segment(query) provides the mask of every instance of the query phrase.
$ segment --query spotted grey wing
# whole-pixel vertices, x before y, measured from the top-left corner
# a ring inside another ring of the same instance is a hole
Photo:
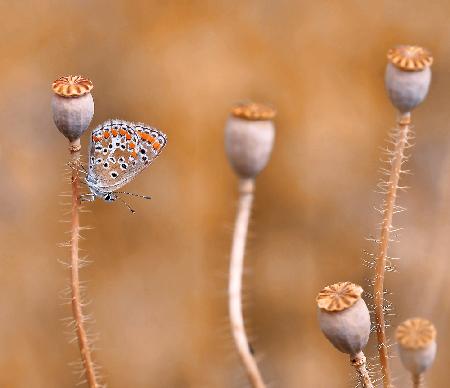
[[[166,144],[166,137],[162,132],[142,124],[136,124],[119,120],[109,120],[98,127],[92,132],[89,166],[89,175],[96,179],[96,185],[98,189],[108,192],[117,190],[133,179],[137,174],[149,165],[159,154]]]

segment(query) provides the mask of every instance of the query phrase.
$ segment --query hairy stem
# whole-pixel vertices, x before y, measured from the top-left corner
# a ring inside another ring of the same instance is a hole
[[[87,334],[84,325],[84,318],[82,310],[82,306],[80,290],[79,269],[79,234],[80,230],[79,217],[79,191],[78,187],[80,162],[80,153],[81,147],[79,138],[71,143],[69,148],[72,158],[71,162],[72,172],[71,186],[72,190],[72,212],[71,245],[71,271],[72,311],[75,322],[75,326],[82,362],[85,370],[87,382],[90,388],[99,388],[97,381]]]
[[[253,388],[266,388],[256,362],[252,354],[245,329],[242,308],[242,279],[245,247],[252,202],[254,194],[254,179],[241,179],[239,186],[239,192],[240,196],[238,209],[233,238],[230,267],[229,286],[228,292],[229,300],[229,312],[232,332],[237,350],[250,382]]]
[[[420,388],[424,386],[424,375],[423,373],[421,374],[415,374],[412,376],[413,384],[413,388]]]
[[[366,358],[363,352],[362,351],[351,357],[351,363],[355,368],[357,372],[362,388],[372,388],[374,387],[371,381],[369,373],[366,366]]]
[[[388,359],[389,359],[385,328],[384,303],[384,282],[387,253],[389,245],[392,226],[392,220],[397,196],[398,186],[402,165],[405,159],[404,151],[408,141],[408,136],[410,128],[410,114],[406,113],[401,115],[399,120],[395,142],[395,147],[392,154],[390,175],[386,190],[385,206],[383,212],[383,218],[379,243],[379,248],[376,257],[376,262],[374,288],[374,296],[376,327],[379,357],[382,371],[384,388],[392,388],[392,382]]]

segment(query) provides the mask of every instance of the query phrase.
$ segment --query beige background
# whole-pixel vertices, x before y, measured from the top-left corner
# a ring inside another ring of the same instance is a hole
[[[83,250],[95,262],[82,272],[92,304],[87,307],[97,320],[91,329],[101,336],[95,358],[101,365],[109,387],[216,388],[247,387],[245,378],[235,355],[227,323],[226,282],[229,249],[236,205],[236,181],[223,152],[223,127],[231,104],[247,98],[271,103],[278,108],[276,143],[271,161],[258,180],[247,259],[246,318],[265,379],[275,387],[352,388],[352,371],[345,356],[332,348],[317,328],[314,297],[324,285],[346,279],[366,286],[372,271],[362,265],[363,249],[374,250],[364,238],[376,233],[377,214],[372,209],[382,199],[374,193],[385,135],[395,123],[395,112],[386,97],[383,82],[386,50],[399,42],[426,45],[435,56],[432,86],[427,100],[413,115],[417,138],[409,166],[414,173],[402,181],[412,188],[399,199],[409,210],[396,218],[396,224],[405,228],[391,253],[400,256],[399,271],[386,277],[396,311],[392,323],[420,314],[434,321],[439,331],[439,353],[428,379],[430,388],[448,385],[450,296],[448,291],[449,203],[450,3],[443,1],[308,1],[76,1],[4,1],[0,2],[1,25],[0,162],[0,202],[0,388],[71,388],[79,381],[68,364],[78,359],[77,347],[69,344],[62,320],[71,311],[58,296],[70,276],[58,260],[66,260],[69,252],[56,246],[68,238],[66,198],[58,196],[69,189],[64,177],[68,143],[52,124],[50,83],[60,75],[83,74],[94,82],[95,115],[92,126],[112,117],[149,123],[166,131],[170,142],[157,162],[127,187],[131,191],[153,195],[152,202],[130,199],[138,214],[132,216],[122,204],[89,203],[81,224],[95,228],[84,233]],[[397,359],[392,363],[399,387],[411,386]],[[367,352],[376,355],[373,342]]]

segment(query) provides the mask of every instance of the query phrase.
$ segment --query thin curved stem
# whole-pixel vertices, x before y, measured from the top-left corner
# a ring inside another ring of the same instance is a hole
[[[228,297],[229,295],[229,312],[232,332],[237,350],[250,382],[253,388],[266,388],[251,350],[245,329],[242,308],[242,279],[246,239],[248,228],[249,220],[254,193],[254,179],[241,179],[239,186],[239,203],[235,225],[231,254]]]
[[[71,240],[71,269],[72,311],[75,322],[75,327],[82,361],[85,371],[87,381],[89,388],[98,388],[97,379],[88,339],[84,324],[84,318],[82,310],[82,306],[80,290],[79,269],[79,235],[80,231],[79,214],[79,191],[78,186],[79,178],[80,156],[80,139],[71,142],[69,149],[72,157],[71,163],[72,171],[71,187],[72,189],[72,217]]]
[[[354,367],[356,370],[362,388],[374,388],[373,384],[371,381],[369,373],[367,369],[366,357],[365,356],[363,352],[361,351],[351,358],[351,363]]]
[[[391,388],[393,385],[388,361],[389,357],[385,330],[384,301],[384,280],[387,255],[392,227],[392,223],[402,165],[405,160],[405,156],[404,152],[408,142],[408,138],[410,127],[410,113],[405,113],[400,116],[395,141],[395,146],[391,156],[391,167],[389,179],[386,189],[386,196],[384,206],[379,247],[376,257],[376,261],[374,289],[374,296],[376,327],[379,357],[383,379],[383,384],[384,388]]]

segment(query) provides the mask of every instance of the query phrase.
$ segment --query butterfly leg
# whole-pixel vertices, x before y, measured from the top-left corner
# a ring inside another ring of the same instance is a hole
[[[83,202],[90,202],[95,200],[95,195],[91,193],[87,193],[89,194],[81,194],[79,197],[80,201]]]
[[[72,162],[69,162],[67,165],[72,169],[77,169],[78,173],[82,173],[83,174],[88,175],[88,173],[85,168],[81,163],[77,166]]]
[[[88,175],[88,173],[86,169],[83,165],[83,164],[80,163],[80,168],[82,169],[78,171],[81,172],[85,174],[86,175]]]

